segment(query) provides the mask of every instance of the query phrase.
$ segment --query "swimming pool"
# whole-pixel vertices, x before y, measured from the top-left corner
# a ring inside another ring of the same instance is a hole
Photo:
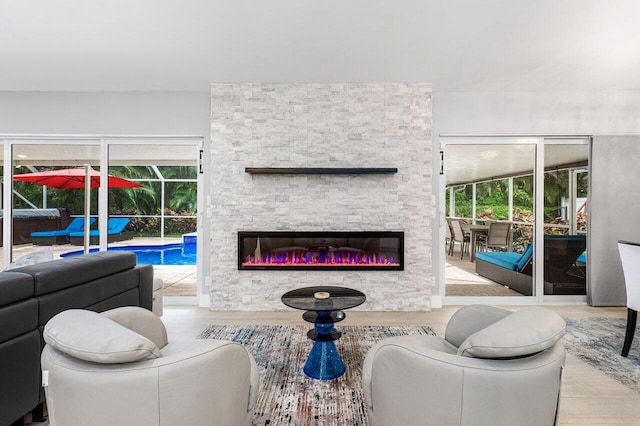
[[[108,251],[129,251],[135,253],[137,258],[137,263],[143,264],[160,265],[196,265],[196,245],[179,243],[174,244],[135,246],[137,245],[130,246],[108,247]],[[84,252],[80,250],[65,253],[60,256],[64,257],[82,255]],[[97,252],[99,249],[95,248],[89,252]]]

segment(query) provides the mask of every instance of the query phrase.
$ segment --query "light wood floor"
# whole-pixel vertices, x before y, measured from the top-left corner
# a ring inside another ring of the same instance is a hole
[[[560,425],[640,425],[640,395],[572,356],[568,354],[561,395],[560,418]],[[232,325],[287,325],[306,324],[298,311],[258,312],[213,312],[205,308],[165,306],[163,320],[167,327],[169,338],[194,338],[209,324]],[[427,325],[432,327],[439,335],[443,335],[448,320],[459,307],[445,307],[428,312],[367,312],[359,311],[347,312],[347,318],[340,324],[351,325]],[[613,317],[626,318],[626,308],[596,308],[585,306],[547,306],[565,317],[575,318],[594,317]],[[640,346],[634,344],[633,350]]]

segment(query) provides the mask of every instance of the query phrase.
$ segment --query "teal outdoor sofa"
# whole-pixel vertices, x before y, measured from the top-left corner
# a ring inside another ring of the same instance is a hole
[[[545,263],[544,272],[545,294],[586,294],[586,276],[575,273],[578,258],[587,258],[582,256],[586,249],[586,235],[546,235],[544,239],[544,255]],[[533,295],[532,267],[533,251],[533,244],[528,244],[523,253],[507,252],[480,252],[476,254],[476,273],[495,282],[506,286],[526,296]]]

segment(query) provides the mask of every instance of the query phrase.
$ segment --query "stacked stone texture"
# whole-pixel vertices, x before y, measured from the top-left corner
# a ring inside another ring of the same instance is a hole
[[[367,296],[367,302],[356,309],[376,311],[405,311],[428,310],[433,279],[431,259],[431,225],[432,215],[431,166],[432,90],[429,84],[213,84],[211,88],[211,213],[211,309],[216,310],[283,310],[280,295],[294,288],[317,285],[340,285],[362,290]],[[405,235],[404,271],[283,271],[237,270],[237,231],[403,231]],[[398,174],[330,175],[261,175],[244,173],[245,167],[398,167]]]

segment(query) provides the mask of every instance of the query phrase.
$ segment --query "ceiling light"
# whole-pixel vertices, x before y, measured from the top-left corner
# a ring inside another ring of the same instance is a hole
[[[498,151],[494,150],[491,150],[487,151],[482,151],[480,154],[481,157],[485,160],[490,160],[495,159],[498,155]]]
[[[532,151],[535,147],[535,145],[529,144],[524,144],[520,145],[516,145],[515,148],[520,151],[523,152],[527,152]]]

